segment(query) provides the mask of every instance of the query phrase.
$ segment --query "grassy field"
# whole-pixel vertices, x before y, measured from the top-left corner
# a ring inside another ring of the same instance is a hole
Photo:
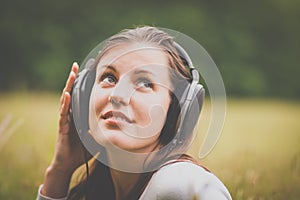
[[[233,199],[243,200],[284,199],[295,200],[300,198],[300,103],[296,102],[276,100],[248,100],[228,99],[227,114],[223,131],[219,141],[213,151],[200,161],[205,165],[222,180],[231,192]],[[34,199],[37,191],[37,187],[42,183],[44,171],[51,160],[55,144],[59,96],[51,94],[34,94],[23,93],[19,94],[1,94],[0,101],[0,199]],[[196,139],[189,153],[199,155],[199,139]]]

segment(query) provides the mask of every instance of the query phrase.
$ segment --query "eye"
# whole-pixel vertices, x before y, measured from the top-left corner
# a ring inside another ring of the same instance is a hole
[[[145,78],[139,78],[136,82],[136,84],[137,88],[146,89],[153,89],[153,84],[149,79]]]
[[[101,76],[100,80],[100,84],[104,86],[115,85],[117,81],[117,79],[113,74],[109,73],[105,73]]]

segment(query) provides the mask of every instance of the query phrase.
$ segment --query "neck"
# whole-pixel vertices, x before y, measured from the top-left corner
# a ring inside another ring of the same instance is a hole
[[[115,195],[117,200],[124,199],[128,199],[128,196],[137,185],[140,178],[144,171],[145,160],[147,157],[147,153],[146,155],[133,153],[114,148],[106,150],[107,160],[110,166],[110,170],[111,176],[115,190]]]
[[[106,147],[107,158],[107,162],[108,162],[110,167],[117,170],[122,172],[133,173],[140,173],[144,172],[145,164],[145,160],[146,162],[148,158],[149,160],[149,153],[138,153],[126,151],[115,147]]]
[[[117,200],[124,199],[128,199],[129,195],[138,183],[139,179],[145,171],[145,161],[151,159],[151,155],[149,158],[149,153],[136,153],[124,151],[120,149],[116,148],[107,148],[106,146],[107,160],[110,166],[110,170],[111,176],[115,190],[115,195]]]
[[[123,199],[127,199],[129,194],[133,190],[135,186],[138,182],[140,175],[141,174],[135,173],[129,173],[120,171],[110,168],[111,175],[115,190],[116,199],[118,200]]]

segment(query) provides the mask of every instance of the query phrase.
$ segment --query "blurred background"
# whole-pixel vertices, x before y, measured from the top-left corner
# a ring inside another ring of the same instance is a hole
[[[300,199],[300,169],[300,86],[299,81],[300,67],[299,63],[300,41],[300,0],[257,0],[249,1],[229,0],[225,1],[207,0],[193,0],[189,1],[175,0],[163,0],[141,1],[136,0],[118,1],[86,0],[88,1],[72,0],[59,1],[55,0],[0,0],[0,59],[1,63],[0,84],[0,199],[34,199],[39,185],[43,180],[44,171],[51,160],[55,145],[60,94],[72,63],[76,61],[81,62],[89,51],[101,41],[125,28],[132,28],[138,25],[152,25],[176,30],[190,36],[201,44],[213,58],[223,78],[228,99],[226,120],[220,140],[211,154],[201,161],[223,181],[230,191],[234,199]],[[201,142],[196,140],[190,152],[197,156]]]

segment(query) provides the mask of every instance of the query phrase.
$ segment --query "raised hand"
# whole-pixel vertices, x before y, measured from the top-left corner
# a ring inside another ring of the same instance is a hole
[[[73,122],[72,116],[71,101],[71,95],[70,93],[74,84],[78,71],[79,67],[77,63],[73,63],[71,71],[67,80],[60,99],[60,109],[59,114],[58,133],[56,147],[53,159],[45,174],[44,186],[41,192],[45,195],[51,197],[56,198],[66,196],[68,189],[70,180],[73,173],[80,165],[84,163],[84,149],[81,143]]]

